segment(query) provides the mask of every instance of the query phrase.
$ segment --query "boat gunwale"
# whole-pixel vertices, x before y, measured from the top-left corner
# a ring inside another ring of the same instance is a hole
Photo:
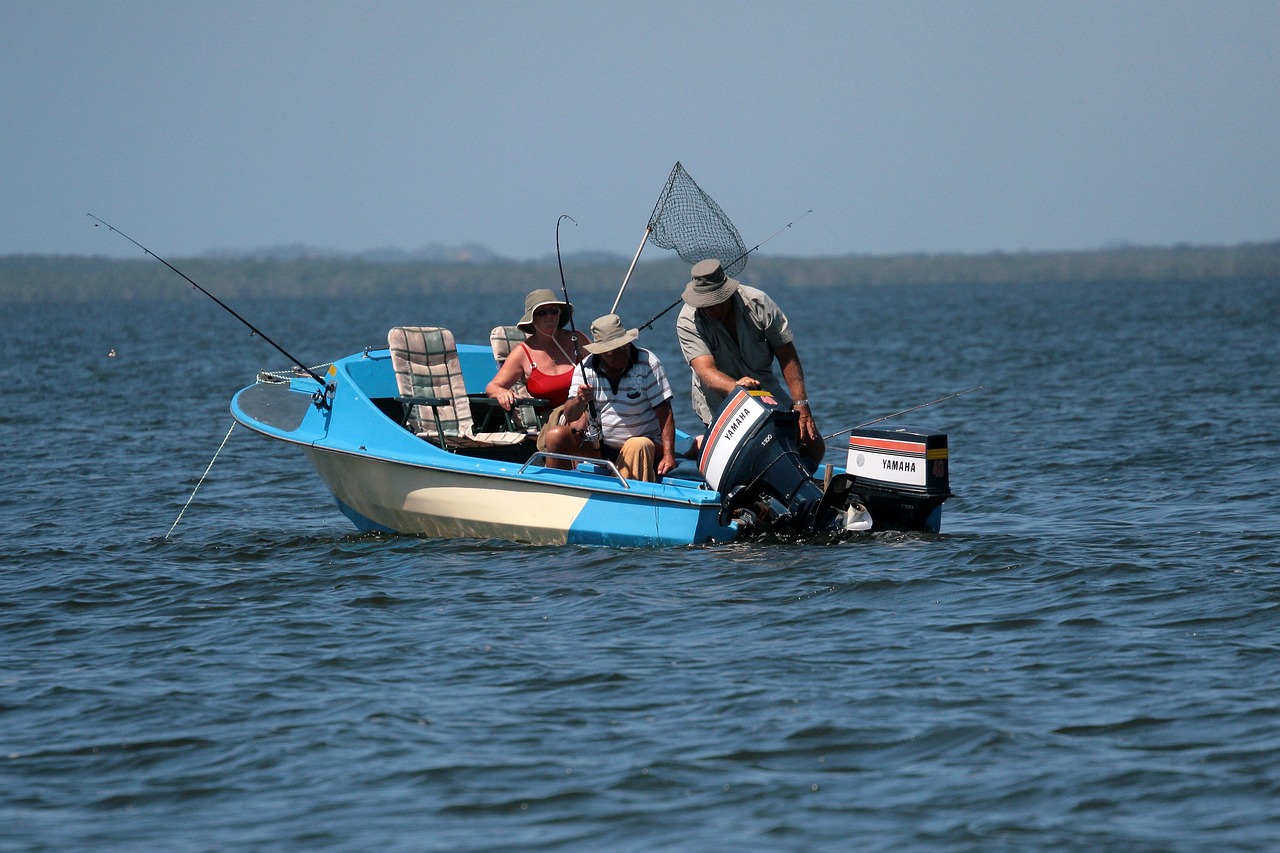
[[[486,470],[493,466],[520,466],[528,464],[493,460],[480,456],[463,456],[451,453],[426,440],[405,432],[421,443],[430,455],[439,455],[441,464],[420,460],[412,460],[379,452],[322,442],[320,438],[302,440],[290,436],[284,431],[262,423],[238,406],[240,395],[251,388],[274,383],[256,382],[237,391],[231,399],[231,413],[237,422],[270,439],[323,452],[371,460],[425,471],[473,476],[491,480],[533,483],[577,492],[630,498],[698,508],[714,509],[720,506],[721,494],[695,481],[672,478],[656,483],[636,481],[621,485],[610,475],[540,466],[519,470]],[[371,398],[347,372],[343,372],[352,383],[347,387],[376,410]],[[297,387],[291,382],[277,385],[280,391],[312,397],[316,391]],[[563,482],[561,478],[591,477],[600,479],[599,483]],[[462,459],[473,461],[474,465],[469,466],[453,461]],[[678,494],[661,494],[669,490]],[[343,359],[334,362],[335,369]]]

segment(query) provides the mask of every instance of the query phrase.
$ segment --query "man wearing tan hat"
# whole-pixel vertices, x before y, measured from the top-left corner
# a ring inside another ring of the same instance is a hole
[[[609,314],[594,321],[589,329],[594,342],[583,347],[591,354],[575,368],[570,386],[578,391],[569,397],[563,411],[565,423],[572,424],[581,420],[590,401],[594,402],[601,436],[598,450],[585,444],[581,430],[566,429],[547,439],[548,450],[575,455],[601,456],[614,462],[624,478],[651,482],[675,468],[675,425],[671,404],[672,392],[660,360],[651,351],[634,345],[639,329],[626,329],[617,314]]]
[[[725,398],[738,387],[768,390],[784,407],[790,405],[799,415],[799,435],[802,454],[813,467],[820,463],[826,450],[809,407],[803,370],[785,314],[766,293],[727,276],[719,259],[706,259],[694,265],[682,296],[684,302],[675,325],[683,356],[692,369],[692,403],[695,414],[706,424],[710,424]],[[772,364],[776,358],[783,381],[773,373]]]

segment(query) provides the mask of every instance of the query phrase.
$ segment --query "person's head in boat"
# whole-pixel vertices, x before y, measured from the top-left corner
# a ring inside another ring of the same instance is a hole
[[[607,367],[615,373],[626,366],[631,357],[631,345],[639,336],[639,329],[626,329],[620,317],[615,314],[608,314],[596,319],[590,326],[593,342],[583,346],[586,351],[600,357]]]
[[[558,317],[556,326],[545,329],[549,335],[556,328],[563,328],[569,324],[573,310],[572,305],[556,297],[551,289],[538,289],[526,294],[523,314],[516,326],[528,334],[533,334],[535,330],[535,321],[553,314]]]
[[[694,265],[691,270],[691,279],[687,284],[682,294],[682,300],[688,305],[705,313],[715,319],[719,319],[731,307],[730,299],[740,286],[740,282],[727,276],[720,261],[716,259],[706,259]]]

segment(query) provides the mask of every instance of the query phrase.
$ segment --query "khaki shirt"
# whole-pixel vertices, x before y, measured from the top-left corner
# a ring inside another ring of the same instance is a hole
[[[712,355],[718,369],[736,379],[745,376],[753,377],[775,396],[785,409],[792,401],[785,384],[772,370],[775,348],[792,342],[793,338],[786,316],[764,291],[741,284],[730,299],[734,304],[734,318],[738,340],[736,344],[722,324],[708,320],[689,305],[682,306],[676,325],[677,334],[684,359],[689,363],[700,356]],[[725,397],[710,389],[704,389],[695,372],[692,377],[692,404],[695,414],[708,425],[722,404]]]

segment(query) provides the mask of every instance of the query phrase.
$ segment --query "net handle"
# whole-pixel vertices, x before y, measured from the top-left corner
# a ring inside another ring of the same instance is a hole
[[[646,226],[644,234],[622,283],[617,295],[610,310],[610,314],[616,314],[616,309],[633,273],[639,258],[647,242],[652,230],[651,226]]]

